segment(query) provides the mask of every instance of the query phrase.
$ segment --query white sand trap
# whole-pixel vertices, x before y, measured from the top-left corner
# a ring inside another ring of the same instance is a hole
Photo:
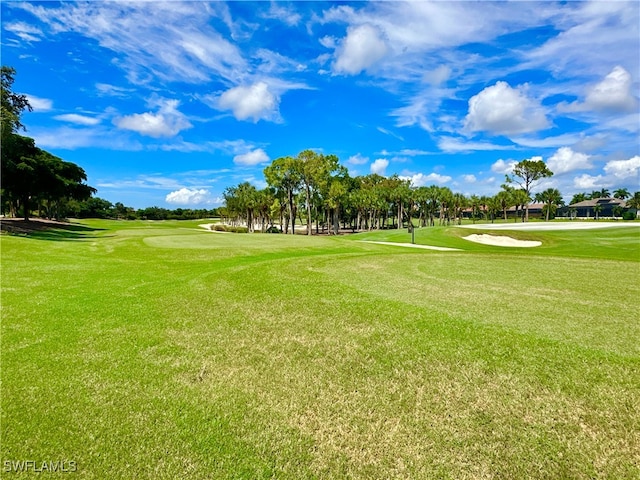
[[[424,249],[440,251],[461,251],[460,249],[454,248],[433,246],[405,243],[388,242],[380,241],[359,241],[363,243],[368,243],[384,245],[399,246],[404,247]]]
[[[604,221],[594,221],[590,222],[578,221],[553,221],[551,222],[530,222],[524,223],[520,222],[488,224],[476,224],[460,226],[460,228],[491,230],[515,230],[538,231],[571,230],[584,230],[623,227],[640,228],[640,222]]]
[[[485,234],[473,234],[462,238],[470,241],[487,245],[506,247],[536,247],[542,244],[540,241],[527,241],[519,240],[506,236],[497,236]]]
[[[212,233],[222,234],[226,234],[230,232],[214,230],[211,227],[214,225],[216,225],[216,223],[210,223],[208,224],[201,224],[198,226]]]

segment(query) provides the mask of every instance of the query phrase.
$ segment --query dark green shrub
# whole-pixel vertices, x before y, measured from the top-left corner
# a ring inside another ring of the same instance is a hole
[[[622,216],[623,220],[635,220],[637,217],[637,215],[635,211],[629,210],[627,211],[625,211]]]
[[[266,233],[274,233],[278,234],[282,232],[281,231],[278,227],[274,226],[270,226],[266,231]]]

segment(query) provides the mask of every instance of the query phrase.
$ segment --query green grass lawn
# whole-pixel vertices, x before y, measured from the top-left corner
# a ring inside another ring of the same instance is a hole
[[[6,462],[32,460],[36,462],[74,461],[79,478],[307,479],[474,478],[592,478],[631,479],[640,477],[640,234],[636,228],[580,231],[491,233],[544,242],[534,249],[489,247],[460,238],[481,231],[439,227],[416,230],[416,243],[461,248],[460,252],[441,252],[365,243],[357,240],[411,241],[405,230],[332,237],[210,233],[196,227],[199,222],[142,222],[86,221],[83,228],[1,237],[2,275],[0,477],[26,477],[7,471]]]

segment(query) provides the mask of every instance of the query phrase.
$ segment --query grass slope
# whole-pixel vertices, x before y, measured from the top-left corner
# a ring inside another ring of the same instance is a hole
[[[462,248],[463,252],[438,252],[362,243],[355,240],[409,241],[407,232],[374,232],[339,238],[208,233],[198,229],[197,222],[122,222],[86,221],[81,229],[2,238],[1,462],[74,460],[82,478],[458,478],[637,478],[640,473],[640,356],[637,287],[640,282],[640,248],[635,228],[574,232],[515,232],[510,236],[544,241],[536,249],[502,249],[467,242],[459,237],[473,233],[456,228],[419,229],[417,243]]]

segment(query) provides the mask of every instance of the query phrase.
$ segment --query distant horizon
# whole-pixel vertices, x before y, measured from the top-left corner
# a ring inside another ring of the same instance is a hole
[[[34,112],[24,112],[22,122],[38,146],[83,168],[100,198],[141,210],[147,207],[209,209],[221,206],[223,189],[247,180],[258,188],[266,187],[262,170],[273,160],[309,149],[337,155],[353,176],[375,173],[411,179],[413,186],[441,185],[466,195],[496,195],[515,162],[531,158],[544,160],[555,175],[538,183],[534,191],[557,187],[567,203],[576,193],[627,188],[631,193],[640,190],[640,2],[348,2],[339,4],[316,2],[176,2],[144,2],[2,2],[2,63],[16,69],[14,91],[27,95]]]

